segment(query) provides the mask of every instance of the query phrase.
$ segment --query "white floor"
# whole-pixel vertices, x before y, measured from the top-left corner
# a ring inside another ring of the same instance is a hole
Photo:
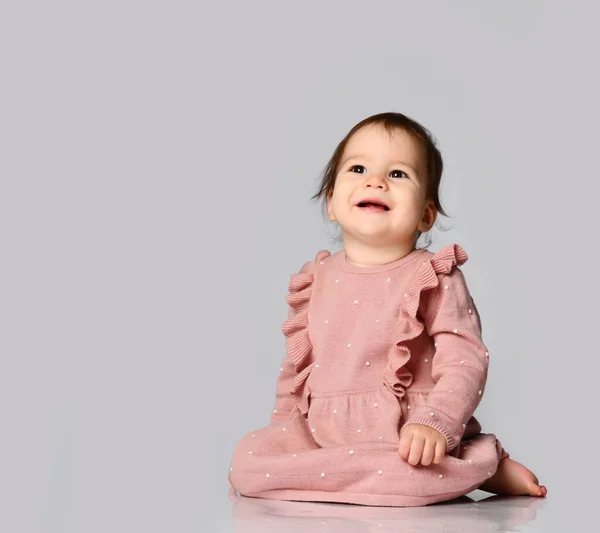
[[[206,516],[211,533],[346,533],[399,532],[405,533],[440,532],[448,533],[461,532],[506,532],[521,531],[546,533],[557,530],[556,509],[550,496],[544,498],[522,497],[501,497],[477,490],[464,497],[447,502],[423,507],[397,508],[324,503],[281,501],[242,497],[231,494],[221,500],[221,505],[213,506]]]

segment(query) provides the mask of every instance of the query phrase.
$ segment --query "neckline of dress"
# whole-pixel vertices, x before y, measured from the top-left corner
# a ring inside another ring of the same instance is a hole
[[[343,249],[335,253],[337,263],[342,270],[352,273],[379,273],[395,269],[406,264],[428,250],[425,249],[415,249],[404,256],[389,263],[369,266],[359,266],[349,262],[346,258],[344,250]]]

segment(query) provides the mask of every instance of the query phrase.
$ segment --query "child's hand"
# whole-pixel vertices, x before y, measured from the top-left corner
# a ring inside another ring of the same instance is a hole
[[[445,454],[446,448],[446,439],[440,432],[426,425],[415,423],[405,425],[401,432],[398,452],[401,458],[408,461],[412,466],[416,465],[420,462],[425,466],[429,465],[433,461],[434,464],[439,464]]]

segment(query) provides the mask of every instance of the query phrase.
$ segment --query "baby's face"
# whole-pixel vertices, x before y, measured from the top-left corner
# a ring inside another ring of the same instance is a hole
[[[410,242],[413,238],[415,230],[427,231],[429,228],[422,225],[425,204],[426,182],[418,145],[408,134],[401,130],[395,130],[391,138],[383,126],[369,125],[356,132],[348,142],[342,156],[333,193],[328,202],[328,213],[330,221],[337,221],[343,230],[345,239],[349,237],[364,242],[381,245]],[[359,203],[367,197],[374,197],[384,202],[390,210],[360,207]]]

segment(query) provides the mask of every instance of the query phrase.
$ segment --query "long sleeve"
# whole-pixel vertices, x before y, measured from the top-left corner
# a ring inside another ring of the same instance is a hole
[[[289,354],[286,352],[278,378],[276,388],[274,408],[271,414],[270,423],[275,422],[289,418],[296,403],[290,393],[294,379],[297,375],[296,368]],[[289,307],[288,320],[291,320],[295,314],[295,310]]]
[[[308,410],[308,391],[305,386],[305,382],[311,370],[313,358],[312,347],[308,331],[308,309],[312,292],[315,263],[331,255],[328,250],[322,250],[317,253],[315,260],[306,262],[298,273],[292,274],[288,285],[289,293],[286,297],[289,308],[288,317],[282,326],[282,331],[286,339],[285,343],[286,353],[277,383],[275,404],[271,416],[271,423],[277,421],[289,418],[296,407],[304,415]]]
[[[467,424],[481,400],[487,378],[489,360],[486,347],[483,342],[480,316],[468,289],[463,272],[456,266],[441,278],[437,287],[424,296],[422,313],[425,329],[435,343],[436,350],[432,360],[432,375],[435,385],[429,393],[426,404],[414,407],[406,423],[417,423],[427,425],[442,433],[447,440],[447,453],[459,444]]]

